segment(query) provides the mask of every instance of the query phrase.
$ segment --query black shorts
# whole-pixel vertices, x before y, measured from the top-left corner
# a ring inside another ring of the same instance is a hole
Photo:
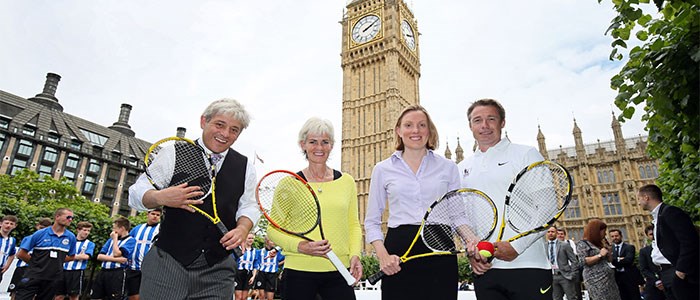
[[[250,283],[249,285],[249,280],[252,274],[252,271],[246,270],[236,270],[235,285],[235,290],[249,290],[251,287]]]
[[[83,270],[64,270],[62,273],[61,278],[55,281],[55,295],[69,295],[73,296],[82,294],[83,286]]]
[[[16,291],[16,288],[27,269],[27,267],[19,267],[17,268],[16,268],[12,276],[7,292],[11,293]]]
[[[277,278],[277,273],[263,272],[258,272],[255,280],[253,289],[264,290],[267,292],[275,292],[276,288]]]
[[[125,298],[126,292],[126,269],[102,269],[98,275],[97,278],[93,284],[90,299],[121,299]]]
[[[19,282],[16,288],[15,295],[15,299],[20,299],[51,300],[55,297],[54,287],[55,283],[55,279],[44,279],[23,277]]]
[[[128,269],[126,272],[126,287],[128,294],[128,296],[139,295],[141,278],[141,272],[140,270],[136,270]]]
[[[476,277],[474,283],[475,289],[475,293],[478,299],[503,300],[552,300],[552,277],[551,270],[545,269],[524,268],[522,269],[491,269],[482,275]]]

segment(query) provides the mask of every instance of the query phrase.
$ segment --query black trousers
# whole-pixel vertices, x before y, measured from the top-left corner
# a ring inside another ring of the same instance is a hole
[[[635,279],[631,276],[625,272],[620,272],[616,270],[615,275],[615,279],[619,289],[620,295],[621,300],[636,300],[641,298],[638,285]]]
[[[283,285],[282,298],[286,300],[315,300],[317,295],[322,299],[345,300],[354,300],[356,299],[353,287],[348,285],[342,275],[338,271],[324,272],[308,272],[289,269],[284,269],[282,284]]]
[[[455,255],[440,255],[414,259],[401,264],[401,271],[391,276],[387,276],[382,279],[381,291],[383,300],[440,299],[457,299],[457,288],[458,280],[457,259]],[[419,229],[418,225],[403,225],[396,228],[389,228],[384,244],[389,253],[402,256],[410,245]],[[424,253],[431,252],[419,238],[411,253]]]
[[[699,299],[700,287],[697,274],[692,274],[695,276],[688,276],[684,279],[680,279],[675,273],[676,270],[674,266],[668,265],[661,266],[660,276],[665,288],[667,300],[672,300]]]
[[[655,282],[654,280],[650,280],[645,283],[644,288],[644,299],[647,300],[664,300],[665,298],[664,292],[660,290],[656,287]]]

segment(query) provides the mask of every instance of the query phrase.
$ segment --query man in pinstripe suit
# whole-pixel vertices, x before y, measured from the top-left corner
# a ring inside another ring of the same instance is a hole
[[[56,295],[54,300],[63,300],[65,295],[69,295],[70,300],[78,300],[83,290],[84,284],[84,271],[87,267],[88,263],[94,252],[95,244],[87,238],[91,231],[93,225],[86,221],[80,221],[77,226],[77,238],[75,250],[76,253],[73,261],[64,263],[64,271],[61,279],[57,280],[56,285]]]
[[[130,260],[130,267],[127,271],[127,280],[126,282],[129,300],[139,300],[139,296],[141,276],[141,265],[144,257],[151,247],[152,243],[159,232],[162,209],[159,207],[148,211],[147,222],[136,226],[130,231],[129,235],[135,239],[136,243],[135,249]]]
[[[201,138],[196,141],[211,156],[215,166],[216,178],[215,198],[217,211],[222,223],[229,230],[225,235],[207,218],[197,213],[190,205],[200,205],[214,202],[211,194],[201,200],[189,200],[204,194],[197,186],[178,185],[159,190],[155,189],[143,174],[129,189],[129,206],[141,211],[163,206],[163,218],[157,240],[143,260],[140,298],[144,300],[231,299],[234,291],[236,261],[231,255],[234,249],[240,246],[260,216],[254,195],[257,178],[252,161],[230,147],[250,123],[250,115],[238,101],[231,99],[221,99],[213,102],[205,109],[200,118]]]

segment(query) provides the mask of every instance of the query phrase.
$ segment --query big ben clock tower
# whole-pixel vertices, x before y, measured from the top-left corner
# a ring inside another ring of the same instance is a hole
[[[348,3],[342,22],[342,49],[341,53],[343,74],[342,131],[342,169],[355,177],[357,185],[361,221],[363,224],[371,174],[374,165],[394,152],[394,126],[399,113],[407,106],[419,103],[419,93],[418,80],[420,76],[419,43],[416,21],[412,12],[402,0],[355,0]]]

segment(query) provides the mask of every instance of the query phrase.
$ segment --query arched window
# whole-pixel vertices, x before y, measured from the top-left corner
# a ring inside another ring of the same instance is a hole
[[[651,167],[648,165],[647,164],[646,169],[647,176],[652,177]]]
[[[645,179],[646,178],[646,174],[644,166],[640,166],[639,169],[640,177],[641,179]]]

